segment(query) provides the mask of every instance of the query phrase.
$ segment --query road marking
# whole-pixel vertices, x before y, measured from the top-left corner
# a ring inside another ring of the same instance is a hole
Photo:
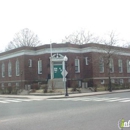
[[[42,101],[44,99],[31,99],[37,101]]]
[[[120,101],[125,100],[130,99],[130,98],[121,98],[117,99],[113,99],[106,102],[112,102],[117,101],[122,102]]]
[[[101,98],[103,97],[100,98],[96,97],[98,98],[94,97],[90,98],[82,97],[83,98],[78,97],[80,98],[71,98],[57,99],[48,99],[51,100],[55,100],[68,101],[94,101],[98,102],[102,101],[107,102],[130,102],[130,98],[124,98],[116,97],[112,98],[106,97]]]
[[[6,100],[4,101],[11,102],[19,102],[21,101],[13,100]]]
[[[122,102],[130,102],[130,100],[125,100],[123,101],[119,101]]]
[[[33,101],[33,99],[15,99],[22,102],[25,101],[29,102],[27,101]]]
[[[8,103],[10,102],[4,101],[0,101],[0,103]]]
[[[23,102],[36,101],[42,101],[44,99],[18,99],[10,98],[4,99],[6,98],[0,98],[1,102],[0,100],[0,103],[14,103]]]

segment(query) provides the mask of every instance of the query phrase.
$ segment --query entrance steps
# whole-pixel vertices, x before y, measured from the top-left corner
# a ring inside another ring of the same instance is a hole
[[[48,80],[48,89],[63,89],[64,87],[64,83],[62,78],[56,78],[58,79],[54,79],[50,80],[52,79]]]

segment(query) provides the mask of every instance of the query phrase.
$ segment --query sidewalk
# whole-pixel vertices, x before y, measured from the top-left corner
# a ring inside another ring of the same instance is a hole
[[[123,90],[113,90],[112,92],[106,91],[98,92],[84,93],[70,94],[68,95],[70,96],[60,95],[47,95],[46,93],[46,96],[44,95],[45,96],[37,94],[33,95],[0,95],[0,98],[22,98],[37,99],[50,99],[65,98],[72,98],[77,97],[90,96],[101,95],[110,94],[117,93],[130,92],[130,89],[127,89]]]

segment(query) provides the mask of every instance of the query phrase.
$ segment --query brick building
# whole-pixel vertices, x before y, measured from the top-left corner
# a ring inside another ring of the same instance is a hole
[[[48,44],[36,47],[22,47],[5,52],[1,53],[0,54],[0,83],[1,87],[3,87],[16,86],[25,88],[26,85],[30,85],[33,83],[37,83],[41,82],[46,81],[50,74],[52,76],[50,73],[53,73],[53,77],[51,77],[55,79],[57,78],[61,78],[62,80],[61,69],[62,69],[61,62],[56,62],[56,64],[53,64],[52,72],[50,70],[50,56],[51,58],[50,52],[51,52],[49,43]],[[105,60],[103,58],[104,51],[106,47],[105,45],[92,43],[89,44],[79,45],[67,43],[63,44],[64,43],[60,44],[53,43],[52,46],[52,54],[55,58],[59,56],[65,56],[65,54],[68,58],[68,62],[67,60],[65,64],[66,69],[68,72],[67,79],[68,87],[71,87],[72,81],[76,80],[79,82],[79,86],[81,86],[83,82],[89,86],[93,86],[96,84],[107,84],[108,82],[108,72],[106,64],[101,61]],[[114,83],[116,82],[121,83],[129,83],[130,81],[130,49],[126,48],[117,47],[113,46],[112,49],[113,51],[117,50],[118,51],[111,59],[111,74],[110,72],[111,78],[111,82]]]

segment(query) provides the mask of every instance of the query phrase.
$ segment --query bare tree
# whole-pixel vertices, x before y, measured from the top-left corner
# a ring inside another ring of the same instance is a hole
[[[120,50],[119,51],[118,47],[115,48],[114,46],[116,45],[118,41],[116,37],[115,32],[112,31],[108,36],[108,39],[107,40],[103,40],[102,43],[106,44],[105,45],[103,48],[103,53],[100,53],[102,58],[104,59],[101,61],[101,63],[106,65],[108,72],[107,70],[108,76],[108,81],[109,89],[110,93],[112,91],[111,76],[111,72],[115,70],[113,70],[114,68],[113,69],[114,65],[113,61],[114,63],[113,58],[115,56],[117,56]]]
[[[10,41],[10,42],[6,48],[5,51],[10,50],[24,46],[30,46],[34,47],[40,45],[41,45],[41,43],[38,38],[39,37],[32,32],[32,31],[27,28],[24,29],[20,31],[21,32],[16,33],[12,41]]]
[[[98,43],[99,42],[99,38],[95,36],[93,36],[95,35],[89,32],[86,33],[85,30],[80,30],[82,31],[78,31],[71,34],[65,37],[62,41],[63,42],[68,42],[74,44],[79,44],[80,45],[90,43]]]

